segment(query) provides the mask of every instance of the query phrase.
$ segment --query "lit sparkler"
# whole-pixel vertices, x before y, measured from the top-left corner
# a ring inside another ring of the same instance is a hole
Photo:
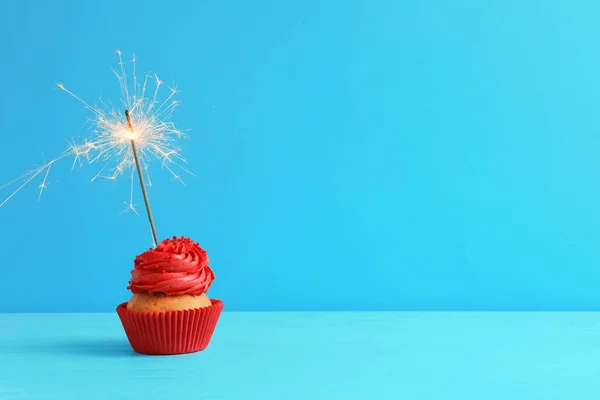
[[[171,118],[173,112],[180,102],[172,99],[178,91],[173,87],[168,87],[168,95],[162,100],[157,99],[163,83],[156,74],[145,74],[143,81],[138,79],[136,73],[136,60],[134,55],[132,62],[131,88],[128,83],[126,70],[121,51],[117,50],[119,62],[119,70],[113,70],[120,84],[122,109],[109,108],[100,98],[102,107],[91,105],[66,88],[62,83],[58,87],[83,104],[93,115],[89,120],[94,128],[91,136],[80,143],[70,142],[66,150],[56,158],[41,166],[26,173],[20,177],[1,186],[0,190],[20,185],[0,203],[1,208],[21,190],[37,178],[40,179],[38,201],[46,188],[50,170],[55,163],[66,158],[73,157],[72,169],[78,164],[98,164],[100,168],[91,181],[101,178],[112,180],[129,171],[131,180],[129,202],[125,202],[127,211],[131,210],[137,214],[133,201],[135,168],[137,170],[155,245],[157,238],[144,182],[152,185],[149,172],[150,161],[158,161],[174,178],[183,183],[180,172],[194,175],[181,165],[187,161],[181,156],[181,149],[177,142],[184,134],[177,129]]]

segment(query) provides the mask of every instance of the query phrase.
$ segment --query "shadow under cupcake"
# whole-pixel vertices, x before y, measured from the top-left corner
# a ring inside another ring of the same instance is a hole
[[[128,288],[134,293],[129,302],[120,304],[116,309],[133,350],[142,354],[168,355],[189,353],[203,350],[208,346],[223,308],[223,301],[208,298],[206,294],[215,276],[209,265],[209,260],[205,251],[190,238],[175,238],[162,241],[155,249],[150,249],[136,257]]]

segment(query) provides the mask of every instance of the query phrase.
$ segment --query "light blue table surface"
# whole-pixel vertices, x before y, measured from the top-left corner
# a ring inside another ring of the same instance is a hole
[[[210,346],[203,352],[180,356],[145,356],[132,353],[116,314],[0,314],[0,399],[291,399],[365,399],[511,399],[600,399],[600,313],[419,313],[415,312],[263,313],[244,313],[224,312]]]

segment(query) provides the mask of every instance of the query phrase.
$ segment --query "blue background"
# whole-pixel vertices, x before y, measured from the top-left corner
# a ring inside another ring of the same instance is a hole
[[[172,181],[167,174],[156,173],[150,195],[160,237],[184,235],[197,239],[208,252],[217,277],[210,294],[224,300],[228,310],[564,310],[597,309],[600,304],[600,180],[600,142],[598,112],[600,105],[600,5],[593,1],[417,1],[122,1],[104,0],[100,2],[3,0],[0,6],[0,182],[8,181],[62,152],[66,138],[77,137],[88,114],[78,103],[54,86],[59,81],[90,102],[100,95],[117,103],[120,91],[110,69],[116,66],[115,48],[120,47],[128,58],[135,51],[140,71],[156,71],[165,81],[178,83],[182,104],[174,115],[180,127],[192,129],[184,153],[197,178],[187,180],[187,188]],[[37,204],[37,181],[0,209],[0,312],[108,311],[129,297],[126,287],[134,256],[151,245],[146,219],[131,214],[118,216],[128,195],[128,180],[88,183],[97,170],[88,166],[69,173],[69,160],[52,169],[49,188]]]

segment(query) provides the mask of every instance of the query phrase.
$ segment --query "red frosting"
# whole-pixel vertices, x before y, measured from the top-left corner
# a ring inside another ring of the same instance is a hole
[[[207,254],[199,245],[189,238],[182,238],[173,237],[173,239],[167,239],[163,241],[154,249],[150,249],[136,257],[134,263],[134,268],[131,272],[132,277],[128,287],[133,293],[162,293],[168,295],[180,295],[184,294],[201,295],[208,290],[215,276],[213,272],[208,265],[209,261]]]

